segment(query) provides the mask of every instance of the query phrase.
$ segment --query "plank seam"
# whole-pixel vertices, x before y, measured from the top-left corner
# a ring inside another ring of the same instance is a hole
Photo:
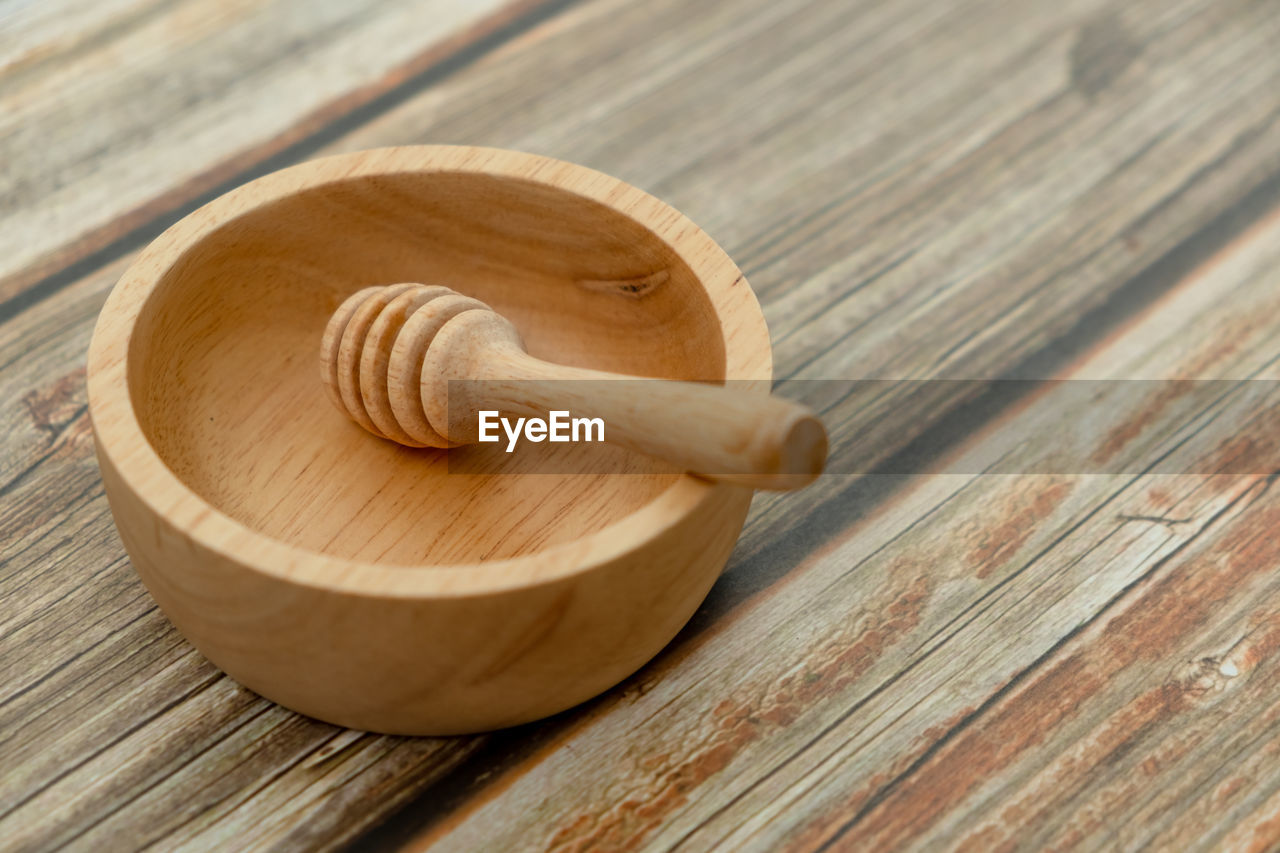
[[[474,64],[486,56],[577,4],[580,0],[544,0],[470,43],[464,44],[393,87],[336,116],[302,138],[260,158],[209,188],[200,190],[201,179],[197,178],[185,186],[198,188],[192,197],[170,204],[99,248],[91,250],[53,272],[46,274],[0,304],[0,325],[8,321],[111,262],[145,246],[172,224],[216,198],[249,181],[299,162],[421,93],[433,85]],[[254,159],[254,148],[230,160]],[[270,151],[272,139],[255,147]],[[225,164],[208,169],[205,175],[216,174]],[[312,117],[301,118],[296,126],[305,126]],[[427,48],[427,55],[440,48],[438,44]],[[19,271],[9,281],[21,278]],[[174,191],[181,194],[184,188],[180,187]]]
[[[1203,527],[1111,598],[1094,616],[1063,636],[1032,662],[935,742],[904,770],[878,791],[847,821],[816,850],[823,851],[830,849],[850,830],[875,809],[907,779],[917,772],[942,749],[1039,671],[1073,641],[1101,620],[1135,589],[1147,583],[1214,527],[1215,523],[1244,501],[1246,505],[1256,502],[1267,492],[1280,473],[1276,471],[1261,482],[1261,488],[1243,491],[1211,516]]]

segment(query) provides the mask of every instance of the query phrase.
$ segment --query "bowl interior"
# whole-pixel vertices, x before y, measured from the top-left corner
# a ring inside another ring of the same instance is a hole
[[[535,445],[537,454],[563,454],[556,470],[592,472],[594,476],[520,473],[538,461],[531,452],[513,453],[488,475],[449,474],[446,451],[404,448],[364,432],[330,404],[318,375],[319,342],[327,319],[347,294],[365,286],[403,282],[440,283],[485,301],[516,323],[531,353],[549,360],[639,375],[717,381],[725,376],[724,337],[710,301],[693,272],[663,240],[621,212],[545,183],[468,172],[428,172],[358,177],[314,187],[253,209],[201,237],[162,275],[136,324],[129,349],[129,392],[142,429],[163,461],[200,497],[230,517],[278,540],[340,557],[405,565],[469,562],[528,554],[591,533],[637,510],[673,484],[677,475],[642,457],[601,445]]]

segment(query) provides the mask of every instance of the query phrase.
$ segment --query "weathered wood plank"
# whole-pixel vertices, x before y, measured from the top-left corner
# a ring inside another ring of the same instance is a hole
[[[179,207],[357,108],[414,78],[539,6],[535,1],[480,0],[464,4],[425,0],[382,0],[372,3],[246,0],[234,3],[199,0],[116,0],[106,3],[60,0],[52,3],[0,5],[0,304],[16,298],[34,283],[114,241],[127,240],[132,230]]]
[[[994,849],[1010,838],[1041,848],[1075,820],[1099,822],[1081,836],[1091,847],[1108,842],[1104,828],[1130,811],[1159,811],[1134,824],[1132,844],[1161,830],[1172,847],[1231,828],[1231,815],[1199,803],[1201,775],[1220,773],[1220,743],[1205,744],[1202,758],[1172,762],[1169,743],[1204,736],[1226,716],[1240,717],[1240,737],[1264,737],[1276,699],[1264,673],[1249,689],[1200,707],[1204,659],[1267,658],[1277,600],[1271,575],[1280,559],[1261,544],[1276,512],[1270,475],[1091,475],[949,476],[922,479],[880,512],[795,568],[776,586],[639,676],[647,691],[617,694],[589,724],[556,739],[555,747],[494,783],[496,794],[419,841],[423,848],[450,850],[513,844],[536,848],[812,849],[837,840],[856,849],[890,849],[919,841],[948,847],[972,827],[974,849]],[[1280,375],[1280,326],[1273,311],[1280,278],[1280,215],[1222,262],[1207,267],[1165,302],[1075,368],[1071,377],[1182,375],[1187,371],[1242,377]],[[988,444],[1017,455],[1009,464],[1029,468],[1045,447],[1036,441],[1034,405],[978,439],[964,452],[982,457]],[[1127,406],[1099,405],[1117,427],[1144,418],[1144,435],[1173,445],[1195,416],[1169,407],[1154,413],[1136,391]],[[1231,792],[1241,804],[1257,803],[1280,785],[1280,774],[1265,766]],[[1132,758],[1113,768],[1104,764],[1127,738],[1143,739]],[[1163,827],[1159,821],[1199,805],[1199,819]],[[1111,717],[1144,696],[1147,718]],[[1274,429],[1274,417],[1244,434],[1264,441]],[[1217,424],[1226,445],[1240,439],[1236,424]],[[1151,790],[1167,790],[1159,810],[1147,800]],[[1031,684],[1035,699],[1008,708]],[[1090,791],[1082,803],[1062,779]],[[1280,456],[1257,460],[1280,470]],[[1240,577],[1212,565],[1235,565]],[[1171,712],[1185,700],[1188,717]]]
[[[947,842],[986,850],[1016,839],[1031,846],[1116,845],[1127,850],[1150,844],[1181,849],[1210,842],[1232,826],[1229,806],[1266,798],[1280,779],[1239,786],[1211,806],[1200,799],[1231,774],[1231,765],[1254,740],[1264,744],[1274,736],[1277,711],[1274,692],[1266,685],[1274,669],[1275,638],[1270,623],[1280,602],[1270,576],[1278,557],[1270,545],[1277,505],[1266,481],[1238,498],[1186,547],[1145,575],[1094,624],[1042,661],[1025,681],[952,732],[907,773],[893,779],[852,814],[846,813],[827,838],[873,849],[912,842]],[[1197,820],[1179,821],[1181,810],[1193,804],[1205,812]]]
[[[333,846],[425,788],[424,797],[377,838],[400,838],[461,802],[445,844],[588,840],[704,846],[721,837],[753,844],[824,837],[868,765],[892,774],[867,790],[872,797],[1055,643],[1106,607],[1120,589],[1254,496],[1242,479],[1184,497],[1193,527],[1113,522],[1110,509],[1147,516],[1152,508],[1122,483],[1057,478],[824,481],[801,496],[760,498],[730,569],[690,628],[660,660],[607,697],[553,721],[487,737],[447,741],[361,738],[286,716],[221,680],[172,633],[133,579],[110,527],[85,431],[80,367],[93,315],[118,267],[93,275],[0,326],[3,503],[0,583],[9,606],[0,638],[0,812],[0,829],[35,847],[62,840],[97,848],[145,830],[152,839],[203,850],[235,837],[257,846]],[[1268,131],[1276,107],[1277,59],[1266,45],[1275,28],[1255,4],[1140,4],[1121,11],[1090,0],[1046,5],[886,3],[789,5],[747,1],[727,4],[589,2],[577,6],[324,150],[409,141],[464,141],[528,148],[590,163],[660,193],[709,229],[742,264],[766,302],[782,376],[961,376],[1056,370],[1113,331],[1276,202],[1279,148]],[[831,400],[828,418],[839,437],[870,434],[872,455],[893,454],[916,430],[938,426],[961,400],[896,398],[860,410]],[[1024,657],[985,661],[983,635],[1031,631]],[[1109,530],[1113,541],[1089,564],[1050,546],[1075,529],[1080,549]],[[1241,332],[1241,365],[1268,329]],[[978,349],[969,342],[996,326],[1010,333]],[[593,788],[591,772],[628,774]],[[263,743],[261,757],[239,754],[250,740]],[[922,432],[942,453],[950,439]],[[1230,287],[1217,281],[1209,307]],[[808,744],[828,724],[831,739]]]
[[[6,606],[0,617],[0,815],[41,815],[40,820],[3,820],[6,849],[43,849],[58,843],[92,850],[129,848],[152,840],[212,850],[233,836],[265,847],[289,838],[292,847],[331,846],[353,836],[475,748],[463,742],[355,736],[281,710],[223,677],[177,635],[136,580],[115,536],[92,455],[81,370],[46,383],[44,393],[21,392],[13,382],[33,378],[12,369],[0,373],[7,403],[2,416],[7,435],[4,501],[0,501],[0,529],[5,530],[0,575]],[[114,265],[28,311],[22,333],[3,337],[0,359],[29,365],[78,363],[98,308],[121,265]],[[40,459],[30,472],[13,468]],[[77,334],[63,334],[70,321]]]
[[[1268,130],[1276,119],[1275,18],[1244,7],[1182,5],[1126,11],[1092,3],[995,9],[982,3],[946,8],[898,3],[863,7],[791,5],[740,15],[751,22],[739,43],[709,50],[686,76],[638,94],[633,83],[620,96],[625,112],[613,118],[607,84],[593,78],[567,79],[552,88],[533,83],[535,54],[447,82],[429,100],[411,101],[334,147],[372,145],[380,138],[464,139],[549,153],[610,169],[690,212],[738,258],[761,295],[774,337],[779,376],[800,378],[1044,376],[1072,354],[1061,341],[1087,339],[1150,297],[1213,245],[1215,232],[1232,228],[1230,205],[1262,185],[1251,217],[1280,199],[1280,162]],[[626,37],[656,24],[654,4],[561,32],[552,44],[584,43],[617,68],[615,82],[644,80],[653,56],[669,48]],[[894,448],[903,428],[924,430],[934,412],[954,403],[943,384],[873,401],[856,437],[868,448]],[[512,130],[472,105],[481,96],[557,120]],[[1110,85],[1102,88],[1079,58],[1105,49],[1114,40]],[[575,124],[577,114],[608,127],[663,127],[644,142]],[[776,55],[801,44],[805,60],[779,64]],[[744,93],[711,111],[707,104],[724,91]],[[787,93],[781,103],[762,105],[755,92]],[[720,121],[715,131],[688,118],[710,114]],[[1251,66],[1238,74],[1222,63],[1228,55]],[[903,405],[916,407],[917,418],[899,418]],[[669,10],[671,27],[683,8]]]
[[[988,696],[972,692],[974,684],[1001,673],[1014,685],[1044,669],[1045,661],[1023,672],[1003,669],[1009,658],[1056,646],[1057,637],[1038,635],[1043,628],[1069,635],[1077,618],[1103,606],[1107,597],[1138,579],[1168,571],[1191,540],[1232,552],[1230,545],[1213,546],[1218,516],[1261,497],[1271,478],[1261,474],[1244,477],[1090,477],[1076,480],[1064,503],[1093,481],[1114,482],[1119,491],[1082,524],[1030,554],[1032,560],[984,602],[951,620],[962,627],[938,649],[947,657],[960,656],[958,668],[934,661],[927,676],[943,687],[913,703],[897,702],[896,685],[859,712],[859,732],[851,737],[852,721],[825,733],[809,747],[818,754],[792,760],[698,831],[701,841],[729,831],[732,843],[791,843],[802,846],[823,841],[897,780],[923,774],[955,785],[980,784],[981,771],[948,776],[913,764],[951,736],[951,726],[985,718],[992,703]],[[1280,249],[1280,222],[1276,222],[1184,286],[1184,290],[1076,369],[1075,376],[1214,375],[1277,376],[1276,329],[1259,314],[1272,311],[1276,296],[1275,260]],[[1049,521],[1038,520],[1062,486],[1052,478],[1024,478],[1044,484],[1021,501],[975,500],[975,530],[1003,532],[1002,545],[1016,551],[1028,535],[1035,540]],[[1126,408],[1116,408],[1119,424],[1144,421],[1143,435],[1173,439],[1166,427],[1190,421],[1190,415],[1142,395]],[[1198,611],[1167,614],[1171,624],[1183,616],[1201,628],[1230,632],[1240,625],[1231,610],[1217,611],[1217,588],[1186,589],[1183,599]],[[1029,712],[1021,718],[1026,757],[1041,753],[1035,734],[1053,732],[1052,700],[1046,696],[1041,719]],[[934,561],[968,563],[981,573],[990,563],[965,550],[974,539],[961,535],[960,546],[934,555]],[[1133,640],[1165,668],[1175,670],[1198,657],[1166,656],[1158,637]],[[1071,800],[1044,819],[1060,819],[1080,809],[1110,815],[1128,801],[1083,805]],[[881,731],[876,709],[905,709],[890,725],[906,729],[902,742]],[[1034,435],[1015,422],[983,442],[1015,447],[1017,437]],[[996,811],[981,802],[958,806],[938,819],[951,822],[971,811],[981,818]],[[1079,705],[1086,716],[1095,701],[1105,708],[1106,697],[1074,692],[1063,705]],[[1122,691],[1127,677],[1142,685],[1153,673],[1150,669],[1114,674],[1109,682]],[[1241,438],[1239,425],[1227,422],[1215,432],[1231,447]],[[1216,813],[1199,823],[1199,830],[1229,826],[1229,817]],[[1146,774],[1140,786],[1159,788],[1169,780]],[[906,809],[922,827],[929,822],[918,804]],[[1276,565],[1263,557],[1249,571],[1268,573]],[[844,842],[856,845],[863,838],[856,822]],[[1265,618],[1271,605],[1260,599],[1255,614]],[[1274,452],[1256,470],[1275,470]],[[1029,838],[1038,828],[1031,820],[1019,832]],[[1266,439],[1274,424],[1266,423],[1255,437]],[[1182,723],[1168,720],[1170,734],[1176,735]],[[1234,596],[1230,583],[1222,583],[1221,595]],[[1003,771],[988,774],[1005,784]],[[1046,804],[1055,797],[1043,790]]]

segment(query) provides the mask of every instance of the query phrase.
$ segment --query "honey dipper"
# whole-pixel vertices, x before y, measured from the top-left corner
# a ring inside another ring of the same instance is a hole
[[[823,470],[828,443],[823,425],[807,407],[775,397],[708,384],[668,380],[648,380],[641,396],[633,383],[592,382],[579,385],[564,380],[637,380],[643,378],[555,364],[528,355],[514,326],[484,303],[441,286],[398,284],[359,290],[340,305],[326,326],[321,349],[321,374],[336,406],[372,434],[412,447],[449,447],[478,441],[478,412],[491,410],[543,417],[556,409],[603,420],[605,441],[659,458],[701,476],[764,489],[792,489],[808,484]],[[449,380],[483,380],[455,385],[451,407]]]

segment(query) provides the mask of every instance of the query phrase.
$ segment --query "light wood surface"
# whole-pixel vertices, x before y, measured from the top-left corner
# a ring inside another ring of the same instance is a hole
[[[141,240],[36,282],[0,318],[0,473],[4,611],[0,613],[0,833],[15,849],[128,847],[309,849],[362,840],[365,847],[576,849],[807,849],[897,845],[1134,848],[1274,848],[1280,781],[1276,742],[1274,490],[1270,476],[825,477],[793,496],[758,495],[725,575],[671,649],[615,691],[547,722],[469,739],[392,738],[337,729],[287,712],[234,685],[177,636],[136,580],[108,517],[85,415],[84,357],[95,316]],[[762,298],[784,396],[804,387],[785,378],[1259,376],[1273,364],[1280,174],[1277,23],[1268,4],[1243,2],[801,3],[586,0],[562,6],[466,63],[317,143],[316,152],[442,140],[525,149],[588,164],[652,192],[691,216],[731,254]],[[1013,435],[1034,463],[1037,442],[1001,431],[1024,401],[1001,398],[975,409],[948,383],[921,383],[875,399],[817,401],[837,448],[892,462],[907,448],[944,461],[965,449],[1006,451]],[[1144,435],[1176,435],[1196,412],[1137,396],[1112,412]]]
[[[444,287],[403,283],[358,291],[341,304],[326,324],[320,349],[320,374],[336,407],[374,435],[411,447],[447,448],[479,443],[482,411],[495,421],[484,440],[508,445],[501,452],[514,453],[523,418],[543,419],[542,434],[526,443],[550,439],[546,419],[557,410],[566,422],[561,440],[578,445],[599,440],[648,455],[684,471],[753,488],[794,489],[810,484],[822,471],[828,442],[821,423],[808,408],[779,398],[715,384],[709,375],[702,382],[644,381],[635,376],[558,364],[528,355],[517,327],[483,303]],[[570,437],[568,422],[580,418],[598,421],[598,431]],[[510,415],[514,424],[499,427],[496,421]],[[659,270],[664,283],[671,278],[669,269]],[[731,286],[746,286],[742,277]]]

